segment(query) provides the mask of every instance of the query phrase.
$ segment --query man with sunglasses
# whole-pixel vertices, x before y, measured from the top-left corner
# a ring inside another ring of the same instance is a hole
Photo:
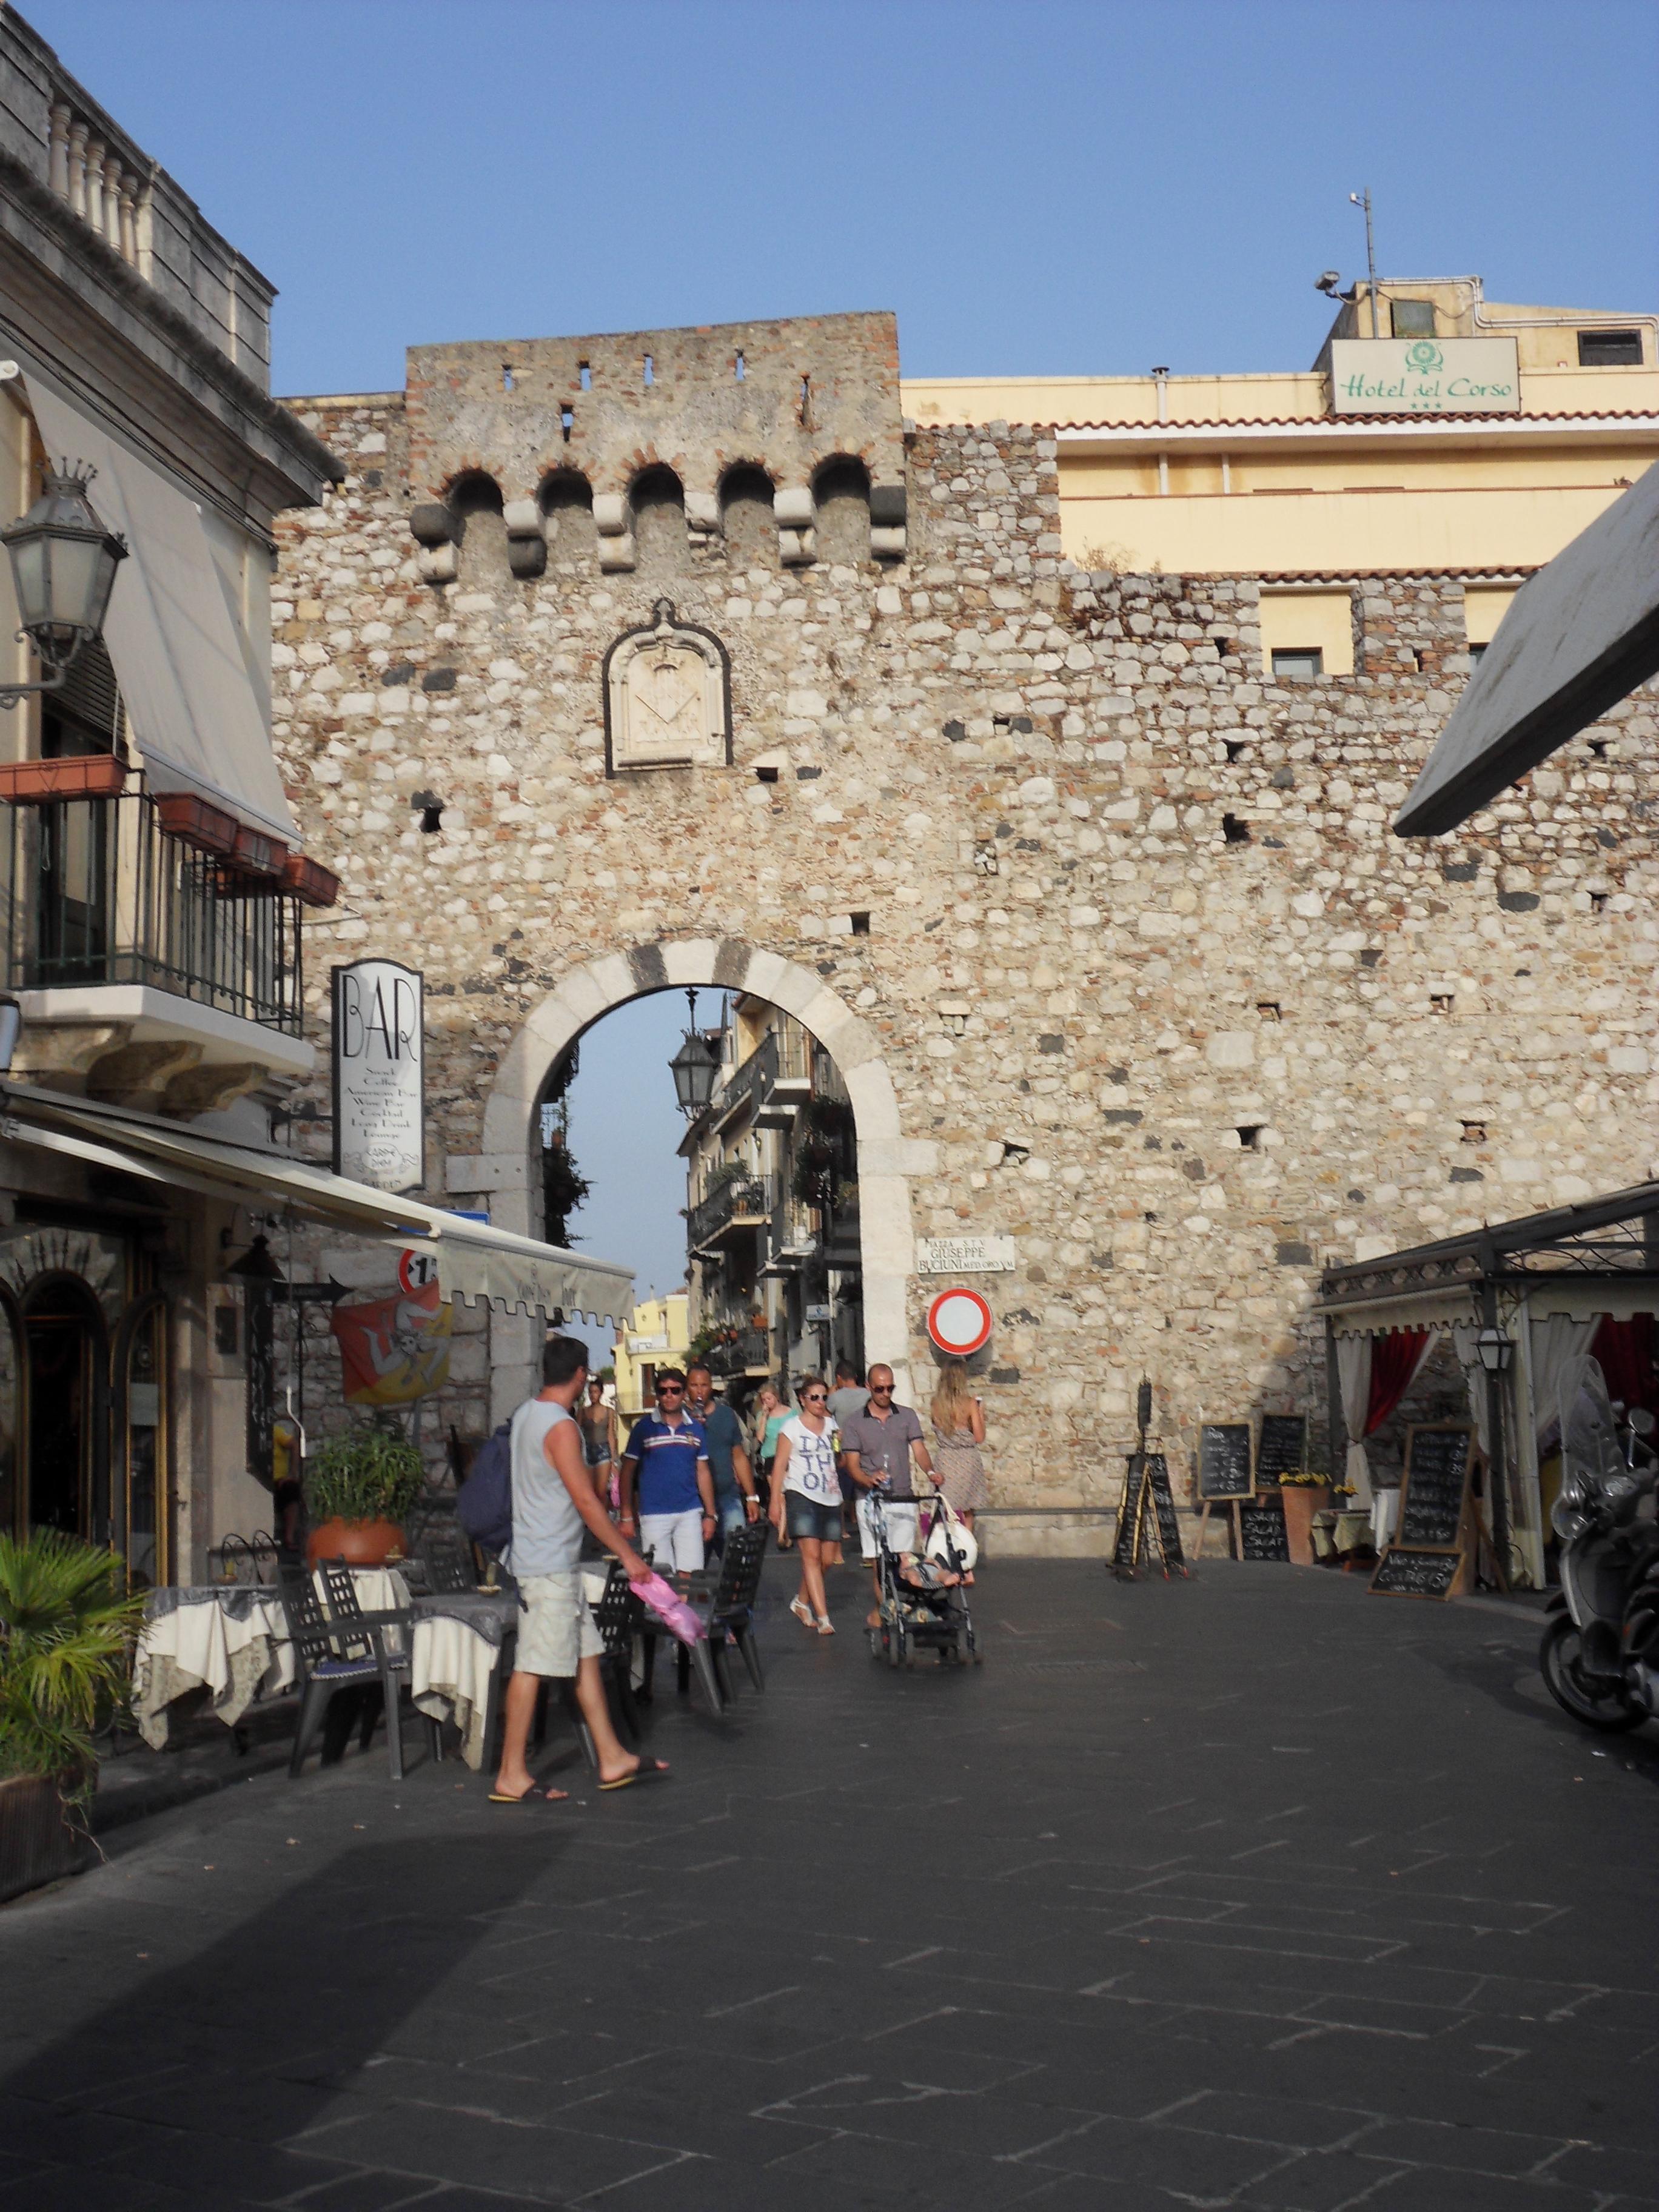
[[[685,1410],[686,1379],[679,1369],[664,1368],[656,1376],[657,1413],[644,1415],[634,1425],[621,1465],[619,1524],[624,1534],[633,1535],[635,1524],[635,1484],[638,1490],[638,1542],[662,1571],[685,1573],[701,1571],[715,1526],[714,1493],[703,1429]]]
[[[930,1477],[933,1470],[918,1416],[911,1407],[894,1403],[895,1378],[890,1366],[878,1364],[868,1371],[869,1404],[841,1426],[841,1441],[848,1472],[859,1493],[857,1511],[863,1558],[872,1564],[872,1592],[878,1595],[878,1547],[871,1508],[872,1495],[879,1492],[889,1550],[900,1553],[919,1551],[919,1509],[911,1472],[912,1457]],[[878,1613],[871,1613],[872,1626],[879,1620]]]

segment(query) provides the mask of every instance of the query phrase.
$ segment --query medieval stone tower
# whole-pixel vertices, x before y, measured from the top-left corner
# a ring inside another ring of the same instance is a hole
[[[1639,1179],[1655,1147],[1635,947],[1652,939],[1651,871],[1636,858],[1634,756],[1653,752],[1652,702],[1637,703],[1448,849],[1399,843],[1387,830],[1462,670],[1462,582],[1443,577],[1375,579],[1355,587],[1355,673],[1301,687],[1262,675],[1254,578],[1085,574],[1060,558],[1054,443],[1042,427],[906,429],[893,318],[862,314],[623,336],[416,348],[404,392],[292,403],[349,471],[325,507],[286,522],[276,605],[277,747],[309,843],[346,886],[307,951],[320,1042],[329,960],[372,948],[426,971],[433,1197],[535,1229],[529,1155],[538,1095],[569,1040],[625,998],[671,983],[746,987],[793,1012],[836,1056],[858,1115],[867,1348],[928,1388],[918,1236],[1012,1237],[1014,1270],[981,1278],[997,1321],[982,1382],[1007,1542],[1067,1548],[1115,1492],[1138,1377],[1150,1375],[1175,1466],[1200,1419],[1326,1405],[1326,1346],[1304,1317],[1319,1265]],[[526,1332],[496,1321],[487,1352],[500,1402],[520,1388]]]

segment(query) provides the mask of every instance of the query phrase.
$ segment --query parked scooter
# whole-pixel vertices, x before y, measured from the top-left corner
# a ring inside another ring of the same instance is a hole
[[[1539,1649],[1540,1672],[1553,1697],[1572,1717],[1604,1732],[1631,1730],[1659,1713],[1659,1526],[1640,1510],[1659,1480],[1659,1462],[1647,1441],[1656,1429],[1652,1415],[1637,1408],[1620,1424],[1598,1364],[1592,1360],[1573,1406],[1564,1409],[1562,1439],[1563,1480],[1550,1516],[1559,1543],[1560,1587],[1549,1600],[1550,1620]]]

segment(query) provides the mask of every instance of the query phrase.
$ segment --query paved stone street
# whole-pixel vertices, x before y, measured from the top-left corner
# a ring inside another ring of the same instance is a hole
[[[842,1636],[823,1644],[793,1628],[772,1570],[768,1691],[716,1724],[659,1692],[652,1745],[675,1762],[672,1782],[567,1807],[489,1808],[481,1778],[422,1764],[394,1790],[381,1747],[298,1786],[276,1775],[110,1837],[108,1867],[0,1913],[4,2012],[0,2212],[101,2212],[297,2203],[320,2212],[595,2203],[612,2212],[842,2212],[853,2206],[1120,2212],[1179,2205],[1316,2212],[1361,2203],[1383,2212],[1578,2212],[1659,2203],[1659,1970],[1653,1850],[1659,1735],[1601,1740],[1573,1731],[1534,1686],[1534,1614],[1489,1601],[1444,1607],[1369,1597],[1359,1583],[1284,1568],[1210,1565],[1194,1585],[1115,1587],[1097,1565],[1005,1564],[980,1589],[983,1668],[890,1674],[853,1632],[854,1576],[834,1580]]]

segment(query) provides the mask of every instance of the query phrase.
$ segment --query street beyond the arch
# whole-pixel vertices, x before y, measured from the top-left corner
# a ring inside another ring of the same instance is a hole
[[[1633,2212],[1655,2200],[1659,2147],[1650,2059],[1659,2027],[1651,1841],[1659,1742],[1577,1730],[1546,1698],[1533,1657],[1539,1617],[1513,1602],[1407,1603],[1370,1597],[1362,1579],[1218,1560],[1188,1583],[1116,1584],[1099,1563],[997,1562],[977,1592],[984,1664],[889,1669],[856,1635],[805,1637],[783,1608],[791,1577],[770,1566],[762,1614],[765,1693],[744,1686],[720,1720],[659,1681],[646,1741],[672,1768],[661,1786],[599,1797],[556,1718],[538,1764],[575,1802],[491,1806],[484,1778],[415,1753],[403,1785],[389,1787],[380,1741],[296,1788],[271,1773],[108,1837],[106,1865],[0,1911],[0,1981],[31,2002],[6,2008],[0,2207],[125,2212],[248,2205],[462,2209],[574,2203],[618,2212],[837,2212],[890,2206],[1125,2212],[1176,2204],[1310,2212],[1362,2204],[1401,2212]]]

